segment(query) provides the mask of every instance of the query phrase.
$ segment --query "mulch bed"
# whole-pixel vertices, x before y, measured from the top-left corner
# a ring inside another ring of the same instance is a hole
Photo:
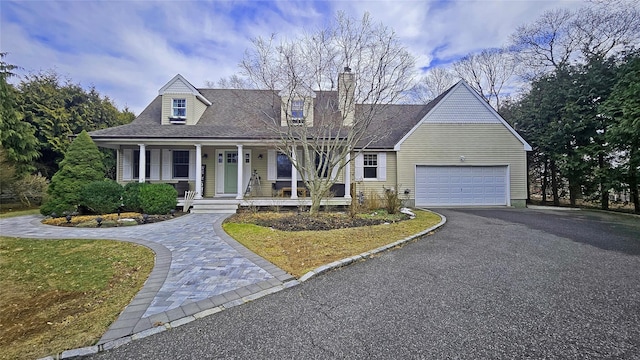
[[[287,231],[305,231],[309,230],[316,231],[330,230],[342,228],[347,228],[367,226],[377,225],[391,222],[385,219],[365,219],[357,217],[353,218],[346,215],[341,216],[335,215],[320,215],[315,217],[302,213],[297,214],[287,215],[280,217],[257,219],[254,223],[259,226],[270,227],[278,230]]]

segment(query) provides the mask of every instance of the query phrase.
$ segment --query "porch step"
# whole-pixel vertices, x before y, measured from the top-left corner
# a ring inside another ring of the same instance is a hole
[[[236,213],[238,208],[239,200],[233,199],[200,199],[198,200],[194,200],[193,206],[191,209],[191,213]]]

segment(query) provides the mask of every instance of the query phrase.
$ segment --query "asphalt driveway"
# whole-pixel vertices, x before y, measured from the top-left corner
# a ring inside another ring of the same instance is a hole
[[[448,223],[436,233],[376,257],[317,277],[303,284],[162,333],[95,355],[94,359],[110,359],[297,358],[380,358],[462,358],[467,359],[490,358],[607,358],[640,359],[640,218],[581,211],[554,211],[523,209],[441,210],[439,211],[448,217]]]

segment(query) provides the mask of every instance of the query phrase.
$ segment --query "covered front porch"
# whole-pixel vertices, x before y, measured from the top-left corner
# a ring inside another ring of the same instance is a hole
[[[289,155],[279,152],[273,147],[257,144],[227,144],[223,143],[169,144],[150,141],[133,145],[121,145],[117,147],[118,161],[118,179],[121,183],[134,182],[171,183],[178,191],[178,203],[183,207],[185,191],[194,191],[193,210],[199,212],[215,209],[228,209],[241,207],[303,207],[312,205],[308,190],[304,185],[294,163],[303,157],[299,149],[292,149]],[[346,158],[344,166],[340,171],[335,170],[330,175],[336,184],[331,188],[331,193],[322,203],[327,206],[342,206],[350,204],[351,196],[349,188],[351,174],[350,163]]]

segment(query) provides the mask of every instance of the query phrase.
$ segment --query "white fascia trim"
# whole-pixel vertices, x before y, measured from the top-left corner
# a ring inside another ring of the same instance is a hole
[[[488,104],[488,102],[483,99],[477,91],[476,91],[469,85],[463,80],[461,80],[462,85],[466,87],[497,119],[521,142],[524,146],[524,151],[532,151],[532,147],[502,118],[493,107]]]
[[[455,92],[455,87],[464,86],[468,90],[505,126],[523,145],[525,151],[532,151],[532,147],[497,113],[480,95],[463,80],[461,80],[456,84],[455,84],[448,94],[443,97],[413,128],[402,137],[394,147],[394,150],[399,151],[402,143],[425,122],[432,112],[433,112],[442,105],[450,95]],[[444,122],[436,122],[439,123],[446,123]],[[479,121],[474,123],[480,123]]]
[[[193,85],[180,74],[178,74],[173,78],[159,90],[159,95],[163,95],[170,86],[177,81],[180,80],[186,84],[192,94],[194,95],[201,101],[208,106],[213,104],[203,96]]]
[[[442,103],[454,92],[454,88],[461,86],[462,80],[461,80],[452,87],[452,88],[426,115],[412,128],[402,137],[394,147],[394,150],[399,151],[402,143],[418,129],[426,120],[430,115],[433,112],[438,108],[439,108]]]

